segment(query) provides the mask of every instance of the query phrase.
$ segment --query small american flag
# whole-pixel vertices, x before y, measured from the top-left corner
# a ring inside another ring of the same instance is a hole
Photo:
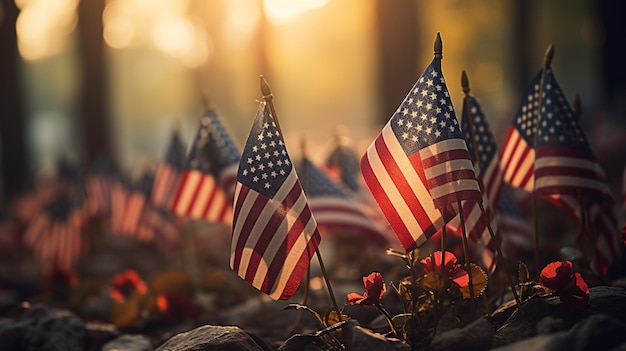
[[[126,203],[124,207],[124,212],[122,218],[120,231],[121,233],[130,237],[136,237],[138,234],[142,218],[147,208],[153,181],[153,175],[146,171],[127,191]]]
[[[474,96],[466,96],[464,101],[461,126],[463,131],[463,135],[470,153],[474,159],[474,155],[478,154],[478,159],[473,161],[477,176],[482,192],[482,202],[487,216],[490,220],[490,225],[496,236],[498,236],[498,225],[494,209],[500,200],[502,185],[502,173],[500,169],[497,154],[497,146],[493,135],[478,101]],[[490,273],[495,269],[496,243],[491,244],[492,239],[481,210],[476,201],[467,200],[462,202],[466,228],[469,238],[481,245],[482,251],[490,250],[482,255],[482,264]],[[463,229],[460,224],[460,218],[457,216],[450,221],[449,225],[455,232],[461,233]],[[472,124],[476,140],[477,150],[474,150],[474,142],[471,137],[469,118],[472,118]],[[465,108],[469,102],[469,111]]]
[[[108,215],[110,211],[110,201],[112,177],[112,173],[109,167],[102,161],[98,161],[94,166],[87,178],[86,184],[87,200],[87,208],[90,215],[95,216]]]
[[[535,136],[537,129],[537,122],[539,110],[539,96],[542,73],[542,69],[535,77],[531,83],[514,119],[512,124],[508,131],[501,153],[500,162],[503,173],[504,181],[510,184],[514,187],[523,189],[531,193],[534,188],[534,168],[535,152],[534,148],[535,142]]]
[[[528,253],[532,252],[534,240],[533,230],[528,220],[524,218],[517,202],[512,193],[513,189],[507,184],[503,187],[502,196],[498,209],[497,215],[499,231],[504,242],[506,244]]]
[[[172,205],[172,211],[180,216],[209,221],[230,224],[232,219],[232,203],[221,185],[220,178],[224,179],[231,168],[227,167],[227,160],[231,162],[238,158],[232,154],[234,148],[232,143],[227,142],[221,130],[221,124],[213,111],[208,111],[201,119],[198,131],[188,156],[187,165],[187,170],[184,171]]]
[[[174,131],[171,136],[164,160],[159,165],[156,171],[151,194],[151,202],[156,206],[170,208],[176,191],[178,187],[182,173],[185,167],[185,157],[186,149],[178,131]]]
[[[411,250],[419,246],[440,229],[444,224],[442,212],[449,204],[466,199],[480,199],[481,195],[469,153],[462,136],[440,67],[440,58],[435,58],[418,80],[400,106],[360,160],[364,179],[406,251]]]
[[[344,191],[359,209],[373,222],[377,229],[386,239],[388,243],[396,246],[400,244],[396,235],[372,195],[367,189],[360,171],[359,157],[349,146],[338,143],[334,149],[329,154],[326,160],[324,169],[330,178],[342,185]]]
[[[362,177],[360,172],[360,168],[358,156],[350,149],[346,145],[337,144],[335,148],[329,153],[325,163],[325,169],[334,181],[339,182],[352,191],[358,193],[362,192]]]
[[[547,200],[571,215],[582,223],[582,210],[588,214],[591,226],[595,233],[597,257],[596,267],[605,273],[611,263],[616,262],[622,254],[615,244],[619,241],[619,232],[616,217],[613,211],[614,200],[605,178],[604,172],[596,160],[586,137],[576,117],[557,82],[551,69],[546,69],[544,91],[540,108],[536,142],[536,157],[534,166],[535,194]],[[583,198],[585,203],[585,208],[581,207]]]
[[[66,183],[67,179],[58,181],[59,186],[53,196],[41,206],[41,212],[27,224],[24,236],[24,243],[33,249],[34,253],[47,264],[69,268],[80,256],[83,245],[82,232],[86,221],[85,202],[85,192],[82,184],[74,183]]]
[[[275,299],[285,300],[292,296],[299,285],[320,240],[320,235],[295,170],[285,147],[284,141],[278,130],[265,102],[261,102],[254,121],[239,165],[234,203],[234,212],[230,266],[237,274],[256,288]]]
[[[338,184],[336,184],[306,157],[303,157],[297,169],[303,189],[309,200],[311,210],[317,222],[320,231],[322,235],[334,234],[339,235],[358,235],[359,240],[367,240],[378,245],[384,246],[388,244],[387,240],[374,223],[341,188]]]
[[[111,232],[116,233],[121,233],[123,221],[129,194],[128,183],[129,183],[125,176],[117,174],[112,180],[110,190],[110,222]]]

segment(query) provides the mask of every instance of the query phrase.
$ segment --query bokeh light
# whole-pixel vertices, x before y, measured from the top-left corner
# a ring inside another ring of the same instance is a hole
[[[296,18],[299,15],[310,10],[319,9],[326,5],[329,0],[264,0],[264,10],[268,20],[275,25],[285,24]]]
[[[18,40],[18,46],[20,54],[25,60],[37,60],[52,56],[60,51],[68,45],[69,41],[69,34],[75,29],[77,22],[76,8],[78,4],[78,0],[60,0],[56,1],[38,0],[16,0],[15,4],[21,10],[16,24],[16,28]]]

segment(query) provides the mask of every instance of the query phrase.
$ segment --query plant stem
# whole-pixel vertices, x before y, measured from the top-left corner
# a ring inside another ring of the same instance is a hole
[[[396,335],[397,337],[403,341],[405,341],[403,335],[399,333],[394,323],[393,322],[392,318],[388,312],[384,308],[380,303],[373,304],[386,318],[391,328]]]

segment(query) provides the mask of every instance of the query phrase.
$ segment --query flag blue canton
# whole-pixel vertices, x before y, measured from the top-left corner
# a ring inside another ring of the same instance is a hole
[[[441,141],[454,138],[463,139],[441,70],[435,67],[436,58],[426,69],[392,117],[390,125],[407,157],[424,148]]]
[[[535,135],[537,131],[537,123],[539,112],[539,99],[542,71],[541,69],[531,83],[524,98],[521,103],[513,123],[513,125],[517,130],[521,137],[525,140],[527,144],[532,146],[535,145]]]
[[[470,133],[470,128],[468,120],[467,121],[468,116],[473,116],[472,119],[478,152],[479,158],[479,165],[481,174],[485,174],[489,165],[496,155],[497,150],[497,146],[492,133],[479,104],[475,97],[469,96],[471,113],[469,115],[464,113],[461,125],[470,156],[474,157],[475,154],[474,147]]]
[[[309,197],[325,196],[346,197],[345,193],[335,184],[317,167],[306,158],[303,158],[300,169],[297,171],[300,175],[300,181],[304,190]]]
[[[201,120],[199,129],[190,151],[187,161],[189,168],[214,175],[219,177],[219,172],[226,166],[233,164],[237,164],[239,160],[239,152],[214,111],[210,110],[205,113]]]
[[[569,105],[560,88],[551,69],[546,72],[544,88],[542,99],[541,114],[537,135],[536,147],[549,146],[555,146],[585,151],[591,153],[591,149],[587,140],[576,118],[572,109]]]
[[[272,199],[291,171],[292,165],[286,150],[284,142],[268,110],[264,109],[263,117],[255,119],[252,128],[242,155],[237,176],[237,180],[244,185]]]
[[[154,178],[154,176],[149,172],[145,172],[132,186],[132,191],[136,191],[141,193],[147,197],[149,197],[151,191]]]
[[[329,156],[327,162],[327,166],[336,168],[340,170],[341,182],[351,190],[359,193],[361,188],[357,180],[360,175],[360,166],[358,157],[350,150],[347,147],[338,145]]]

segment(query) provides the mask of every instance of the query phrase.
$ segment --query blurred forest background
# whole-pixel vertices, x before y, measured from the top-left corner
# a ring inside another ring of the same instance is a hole
[[[570,101],[579,93],[582,104],[582,121],[596,154],[607,173],[609,181],[618,191],[626,154],[622,152],[626,129],[626,67],[623,63],[626,3],[617,1],[559,0],[406,1],[358,0],[0,0],[0,106],[1,204],[40,174],[52,170],[60,158],[72,159],[86,169],[97,159],[108,160],[129,174],[156,165],[161,160],[171,128],[179,128],[190,142],[203,109],[202,95],[208,98],[242,145],[261,97],[258,75],[263,74],[273,89],[276,108],[292,154],[298,154],[297,142],[305,132],[309,149],[323,152],[332,146],[337,124],[345,125],[344,134],[353,140],[358,153],[363,151],[397,107],[413,83],[432,58],[434,36],[440,31],[444,46],[443,72],[458,112],[463,98],[460,83],[462,69],[468,73],[473,94],[480,99],[500,146],[526,88],[543,63],[544,52],[550,43],[555,44],[554,72]]]

